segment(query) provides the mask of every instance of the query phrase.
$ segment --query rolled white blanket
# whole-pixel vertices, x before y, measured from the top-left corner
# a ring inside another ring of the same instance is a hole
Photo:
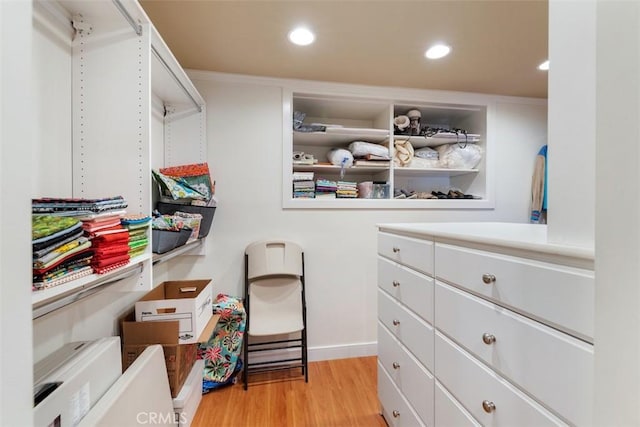
[[[354,158],[352,154],[349,150],[336,148],[329,151],[327,157],[330,163],[337,166],[352,167]]]

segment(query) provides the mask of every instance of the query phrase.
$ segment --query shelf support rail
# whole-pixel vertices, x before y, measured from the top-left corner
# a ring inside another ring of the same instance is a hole
[[[142,36],[142,25],[136,22],[137,21],[133,18],[122,4],[120,0],[112,0],[115,6],[124,17],[138,36]]]
[[[194,250],[198,247],[202,246],[202,239],[198,239],[183,246],[178,248],[171,251],[166,254],[154,254],[153,256],[152,265],[154,266],[162,262],[164,262],[190,251]]]
[[[167,62],[164,59],[152,44],[152,52],[169,73],[175,81],[188,97],[194,105],[198,111],[198,112],[202,112],[202,107],[196,100],[186,87],[174,72]]]
[[[38,306],[33,308],[32,319],[36,319],[65,306],[80,300],[96,293],[103,288],[119,281],[133,276],[142,273],[144,264],[140,263],[133,268],[129,268],[117,274],[106,277],[95,281],[88,286],[69,294],[63,295],[50,301],[45,301]]]

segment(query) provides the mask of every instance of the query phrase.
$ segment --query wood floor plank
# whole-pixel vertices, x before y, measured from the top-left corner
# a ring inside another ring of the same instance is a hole
[[[309,362],[309,382],[305,383],[300,371],[257,374],[251,374],[248,391],[244,391],[241,379],[237,384],[214,391],[204,395],[191,426],[198,427],[218,426],[223,427],[387,427],[381,414],[377,394],[377,357],[366,357],[314,362]]]

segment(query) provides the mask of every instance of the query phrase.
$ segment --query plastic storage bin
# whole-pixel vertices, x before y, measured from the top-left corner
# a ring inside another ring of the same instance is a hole
[[[372,198],[375,199],[385,199],[389,198],[390,188],[389,184],[385,183],[378,183],[374,182],[372,187]]]
[[[187,228],[184,228],[180,230],[178,238],[175,247],[179,247],[185,245],[189,239],[191,235],[192,230]]]
[[[160,254],[167,252],[175,248],[178,242],[181,232],[177,231],[173,231],[156,229],[152,229],[152,252]]]
[[[202,219],[198,237],[202,238],[207,236],[210,230],[212,223],[216,207],[214,206],[202,206],[188,205],[165,202],[158,202],[156,209],[162,214],[167,214],[171,215],[178,211],[192,213],[197,213],[202,215]]]

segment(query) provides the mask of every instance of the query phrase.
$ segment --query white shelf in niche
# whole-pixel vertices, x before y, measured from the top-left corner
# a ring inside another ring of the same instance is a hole
[[[466,144],[472,144],[480,142],[480,136],[475,134],[469,136],[469,138],[465,140],[464,135],[461,135],[459,140],[451,138],[435,137],[416,136],[394,135],[394,141],[404,141],[408,139],[414,149],[429,147],[435,147],[443,145],[459,143],[462,147]]]
[[[320,146],[332,146],[347,145],[354,141],[364,141],[374,143],[383,143],[388,140],[390,134],[388,129],[347,128],[328,128],[326,132],[293,132],[293,141],[294,145]]]
[[[340,174],[341,166],[329,165],[293,165],[293,171],[298,171],[322,173],[333,174]],[[360,174],[368,175],[383,172],[387,172],[391,169],[388,167],[371,167],[355,166],[353,167],[345,168],[345,175]]]
[[[400,167],[398,168],[394,168],[394,172],[395,176],[439,176],[450,177],[471,174],[480,172],[476,169],[458,169],[436,168],[404,168]]]
[[[294,199],[292,198],[284,201],[283,208],[298,209],[390,209],[493,209],[493,204],[485,199],[363,199],[359,198],[353,199]]]

